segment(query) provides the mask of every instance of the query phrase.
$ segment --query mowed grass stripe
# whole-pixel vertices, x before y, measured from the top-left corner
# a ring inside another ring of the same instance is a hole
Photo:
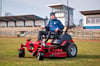
[[[18,48],[19,48],[21,43],[25,43],[26,39],[27,38],[0,38],[0,66],[85,66],[83,65],[88,66],[99,66],[100,64],[100,42],[95,42],[91,41],[87,42],[89,41],[78,41],[78,40],[74,42],[77,44],[78,50],[78,56],[74,58],[61,58],[57,59],[56,57],[56,59],[44,58],[44,60],[42,61],[38,61],[36,57],[32,57],[28,52],[26,49],[25,53],[26,52],[25,58],[19,58],[18,55]],[[34,41],[37,39],[33,39]]]

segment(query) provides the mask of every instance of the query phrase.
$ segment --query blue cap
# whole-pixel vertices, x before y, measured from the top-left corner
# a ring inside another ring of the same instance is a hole
[[[50,15],[50,16],[53,15],[55,16],[55,12],[51,12]]]

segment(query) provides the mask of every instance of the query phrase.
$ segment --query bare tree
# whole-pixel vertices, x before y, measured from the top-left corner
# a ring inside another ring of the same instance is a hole
[[[5,12],[5,16],[12,16],[12,13],[8,12]]]

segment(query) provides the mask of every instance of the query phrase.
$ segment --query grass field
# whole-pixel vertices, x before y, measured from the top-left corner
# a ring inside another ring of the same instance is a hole
[[[67,58],[53,59],[45,58],[44,61],[38,61],[36,57],[32,57],[26,50],[26,54],[25,58],[19,58],[18,55],[18,48],[20,47],[20,43],[24,43],[25,41],[25,39],[23,38],[0,38],[0,66],[100,66],[100,42],[98,41],[99,42],[95,41],[89,41],[85,40],[87,41],[84,40],[80,41],[82,40],[77,41],[79,40],[75,40],[76,45],[77,43],[78,49],[78,56],[74,58]]]

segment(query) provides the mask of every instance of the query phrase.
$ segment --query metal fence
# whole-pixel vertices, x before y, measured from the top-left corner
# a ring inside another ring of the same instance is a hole
[[[100,32],[86,31],[70,31],[68,32],[73,38],[78,39],[100,39]],[[7,37],[18,37],[19,33],[21,35],[21,33],[16,32],[18,31],[0,31],[0,36]],[[35,36],[36,37],[38,33],[38,31],[27,31],[23,33],[23,37],[31,37]]]
[[[26,36],[30,37],[34,36],[38,34],[38,31],[25,31],[27,32],[19,31],[0,31],[0,36],[3,37],[28,37]],[[21,36],[18,36],[19,35]]]
[[[100,39],[100,32],[87,31],[73,31],[71,32],[68,33],[74,38],[81,39]]]
[[[0,36],[1,36],[8,37],[6,36],[12,37],[16,37],[16,31],[0,31]]]

